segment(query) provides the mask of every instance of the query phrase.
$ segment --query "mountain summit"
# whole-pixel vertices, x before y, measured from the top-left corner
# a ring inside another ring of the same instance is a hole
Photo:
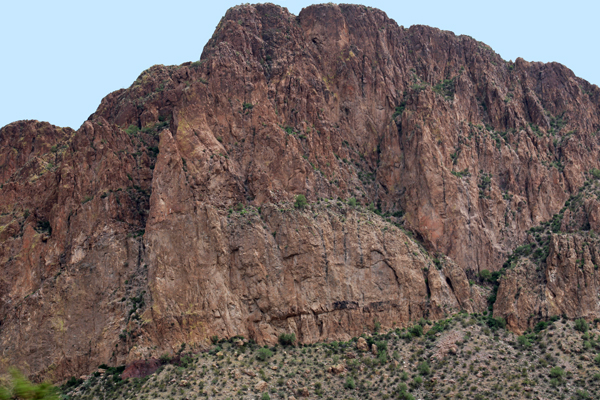
[[[600,317],[597,232],[600,228],[600,205],[593,189],[600,174],[600,90],[557,63],[506,62],[488,46],[469,37],[424,26],[401,27],[379,10],[357,5],[316,5],[303,9],[298,17],[273,4],[235,6],[227,12],[197,62],[175,66],[154,66],[143,72],[129,88],[110,93],[77,132],[34,121],[18,121],[0,129],[0,338],[4,366],[19,365],[33,375],[57,380],[91,371],[102,363],[115,365],[208,345],[210,338],[240,336],[271,344],[283,333],[295,333],[300,343],[347,339],[375,326],[401,327],[421,318],[436,320],[461,310],[479,313],[489,310],[517,333],[555,315],[591,319]]]

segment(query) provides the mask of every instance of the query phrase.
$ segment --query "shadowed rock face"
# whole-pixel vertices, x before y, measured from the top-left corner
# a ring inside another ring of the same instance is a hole
[[[599,165],[600,89],[578,78],[563,65],[504,61],[482,42],[424,26],[402,28],[380,11],[356,5],[319,5],[306,8],[297,17],[274,4],[232,7],[221,21],[198,62],[169,67],[155,66],[143,72],[130,88],[110,93],[77,132],[34,121],[16,122],[0,129],[0,241],[0,339],[4,364],[18,364],[37,376],[57,379],[88,372],[102,363],[119,364],[178,350],[184,342],[189,349],[205,346],[210,336],[243,336],[274,343],[280,333],[294,331],[302,342],[350,338],[380,322],[384,327],[403,326],[420,317],[437,319],[454,310],[483,311],[487,306],[485,289],[469,285],[468,277],[483,269],[498,270],[510,252],[527,238],[527,229],[549,219],[584,182],[584,172]],[[352,197],[396,216],[391,219],[331,199]],[[291,203],[297,194],[307,195],[310,205],[296,210]],[[391,222],[410,228],[423,247]],[[435,266],[429,254],[441,259]]]

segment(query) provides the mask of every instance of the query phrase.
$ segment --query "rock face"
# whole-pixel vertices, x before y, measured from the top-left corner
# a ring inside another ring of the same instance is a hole
[[[281,333],[294,332],[300,342],[347,339],[372,328],[377,320],[384,328],[403,326],[421,317],[438,319],[458,309],[481,313],[487,307],[487,289],[469,283],[483,269],[498,271],[511,251],[528,238],[527,229],[550,219],[583,184],[588,170],[599,166],[600,89],[577,77],[563,65],[504,61],[487,46],[471,38],[420,25],[405,29],[378,10],[356,5],[323,5],[307,7],[296,17],[276,5],[234,6],[222,19],[198,62],[145,70],[130,88],[110,93],[77,132],[34,121],[20,121],[0,129],[0,338],[4,366],[16,364],[35,376],[58,379],[90,372],[100,364],[121,364],[181,349],[206,347],[211,336],[228,337],[240,335],[272,344]],[[507,316],[510,326],[521,327],[525,308],[512,312],[511,288],[502,281],[495,313]],[[554,310],[570,308],[572,317],[598,315],[597,309],[571,302],[580,289],[573,289]],[[299,193],[308,197],[309,206],[296,209],[292,203]],[[556,243],[556,260],[568,245]]]
[[[597,236],[599,232],[596,222],[600,216],[598,198],[600,191],[600,183],[596,177],[590,174],[589,179],[577,194],[571,197],[563,209],[553,217],[552,221],[531,230],[526,244],[514,251],[519,257],[512,257],[509,261],[508,269],[500,284],[493,314],[506,318],[508,325],[516,331],[521,332],[533,327],[538,321],[561,315],[571,319],[582,318],[593,320],[600,316],[600,275],[597,270],[600,263],[600,241]]]

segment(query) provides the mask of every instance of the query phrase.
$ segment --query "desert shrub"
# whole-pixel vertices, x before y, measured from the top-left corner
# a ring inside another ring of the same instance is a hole
[[[296,337],[295,333],[282,333],[279,337],[279,343],[284,346],[293,346],[296,341]]]
[[[546,328],[552,323],[548,321],[539,321],[534,328],[534,332],[538,333]]]
[[[193,366],[193,360],[194,362],[192,355],[188,354],[185,355],[181,357],[180,365],[185,368],[188,368]]]
[[[579,389],[576,391],[575,398],[579,400],[583,400],[592,399],[592,397],[588,392],[584,390]]]
[[[392,117],[394,119],[403,113],[406,105],[406,102],[404,101],[402,102],[401,102],[399,106],[395,107],[395,110]]]
[[[490,271],[486,269],[483,269],[479,274],[482,281],[492,281],[492,275]]]
[[[388,346],[387,342],[383,341],[378,341],[374,344],[377,346],[377,352],[378,352],[377,356],[378,360],[381,364],[385,364],[387,361],[387,352]]]
[[[521,347],[526,348],[530,347],[531,346],[531,342],[529,340],[527,336],[523,335],[518,337],[518,342]]]
[[[574,329],[583,333],[587,332],[589,328],[588,323],[582,318],[580,318],[575,321]]]
[[[420,376],[416,376],[411,384],[414,387],[420,387],[423,382],[423,378]]]
[[[132,124],[133,125],[129,125],[129,127],[124,131],[130,136],[137,134],[140,130],[141,129],[137,126]]]
[[[414,396],[408,392],[408,387],[403,383],[398,386],[398,392],[397,399],[404,400],[415,400]]]
[[[418,365],[417,369],[420,375],[426,375],[430,374],[431,370],[429,365],[427,361],[424,361]]]
[[[306,207],[308,203],[306,198],[305,195],[301,194],[296,196],[294,206],[295,208],[302,209]]]
[[[487,324],[489,328],[495,331],[495,330],[500,329],[504,329],[506,326],[506,321],[505,319],[501,317],[495,318],[490,315],[487,319]]]
[[[76,377],[72,376],[63,386],[64,389],[72,388],[77,386],[84,382],[82,379],[77,379]],[[1,395],[0,398],[1,399],[2,399]]]
[[[550,369],[550,373],[549,374],[551,378],[560,380],[564,377],[565,373],[565,372],[562,368],[558,367],[554,367]]]
[[[417,324],[410,328],[409,327],[409,332],[413,335],[411,336],[419,337],[423,335],[423,329],[422,325]]]
[[[265,361],[269,358],[273,356],[273,352],[268,348],[264,347],[258,350],[257,359],[261,361]]]
[[[345,388],[348,389],[354,389],[356,388],[356,384],[353,378],[349,376],[348,376],[344,385]]]
[[[426,333],[428,334],[426,335],[433,336],[438,333],[443,331],[448,328],[449,324],[449,320],[442,320],[435,322],[435,323],[431,329]]]
[[[381,328],[381,323],[379,321],[375,320],[374,325],[374,331],[375,333],[379,333],[379,332]]]

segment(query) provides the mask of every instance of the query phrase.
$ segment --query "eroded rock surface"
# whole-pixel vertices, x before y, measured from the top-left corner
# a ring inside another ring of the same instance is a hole
[[[527,242],[515,251],[520,256],[511,258],[507,264],[508,269],[500,284],[494,310],[495,315],[504,317],[513,330],[521,332],[533,327],[539,320],[546,320],[554,316],[564,316],[571,319],[584,318],[590,321],[600,317],[600,275],[598,269],[600,262],[600,241],[597,234],[600,233],[595,222],[599,219],[598,196],[600,192],[600,183],[595,175],[589,174],[589,179],[576,195],[571,196],[564,208],[547,223],[530,230]]]
[[[384,327],[402,326],[422,317],[438,319],[456,310],[480,312],[487,308],[487,289],[469,283],[482,269],[499,270],[510,252],[528,238],[527,229],[553,217],[586,180],[585,172],[599,166],[600,88],[576,77],[563,65],[505,61],[480,41],[425,26],[401,27],[379,10],[353,5],[323,5],[307,7],[296,17],[280,7],[267,4],[232,7],[221,21],[198,62],[174,66],[155,66],[143,72],[130,88],[110,93],[77,132],[34,121],[19,121],[0,129],[0,299],[2,358],[5,365],[17,364],[36,376],[57,379],[89,372],[102,363],[119,364],[178,351],[184,343],[193,350],[208,345],[210,336],[243,336],[272,344],[282,332],[295,332],[300,342],[346,339],[373,328],[376,320]],[[575,317],[599,313],[586,299],[594,297],[595,285],[587,295],[571,285],[566,293],[558,272],[554,308]],[[514,328],[522,327],[523,315],[539,306],[519,305],[508,286],[500,286],[498,310]],[[577,243],[555,238],[556,263]],[[506,276],[520,286],[531,273],[521,269]],[[309,206],[298,210],[291,205],[298,193],[308,197]],[[353,196],[359,207],[345,203]]]

